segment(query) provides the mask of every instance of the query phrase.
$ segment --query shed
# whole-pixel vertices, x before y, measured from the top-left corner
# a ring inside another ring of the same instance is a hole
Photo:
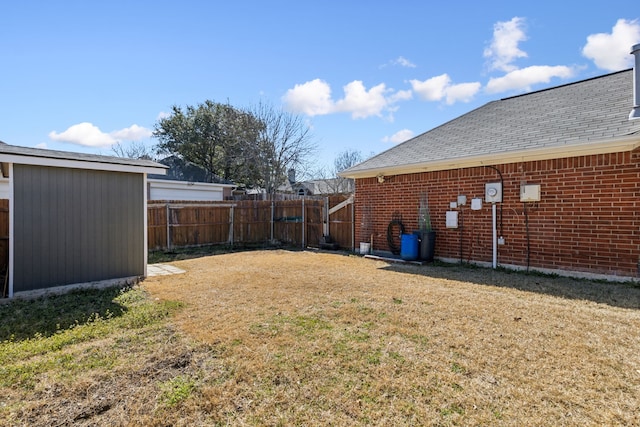
[[[491,102],[396,146],[342,172],[342,176],[355,179],[356,241],[374,243],[373,250],[390,251],[398,237],[389,234],[391,222],[400,219],[408,232],[424,228],[425,211],[435,232],[435,257],[443,260],[466,262],[568,275],[627,279],[640,277],[640,122],[640,44],[631,49],[636,55],[636,70],[626,70]]]
[[[3,178],[9,179],[9,231],[8,278],[5,282],[6,295],[10,297],[75,285],[100,284],[134,281],[146,276],[147,262],[147,182],[147,173],[162,174],[167,167],[151,161],[21,147],[0,143],[0,164]]]

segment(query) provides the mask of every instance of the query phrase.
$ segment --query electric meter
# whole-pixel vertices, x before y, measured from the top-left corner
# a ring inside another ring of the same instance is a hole
[[[490,203],[502,202],[502,185],[499,181],[495,183],[485,183],[485,202]]]

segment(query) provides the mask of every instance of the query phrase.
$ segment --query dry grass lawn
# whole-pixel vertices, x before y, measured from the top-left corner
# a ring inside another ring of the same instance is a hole
[[[394,264],[352,256],[334,254],[277,250],[236,253],[172,262],[186,274],[148,278],[142,285],[154,298],[181,301],[186,305],[172,318],[176,328],[208,348],[177,382],[184,387],[186,396],[161,417],[148,417],[149,423],[173,425],[534,425],[640,425],[640,289],[635,286],[510,273],[469,267]]]

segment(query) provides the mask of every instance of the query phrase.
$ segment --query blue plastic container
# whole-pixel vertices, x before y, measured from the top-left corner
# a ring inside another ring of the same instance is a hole
[[[415,234],[401,234],[401,246],[400,255],[403,260],[411,261],[417,259],[419,252],[419,236]]]

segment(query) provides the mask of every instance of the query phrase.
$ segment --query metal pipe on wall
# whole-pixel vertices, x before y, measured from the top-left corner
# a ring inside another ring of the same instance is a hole
[[[493,261],[492,265],[494,269],[497,268],[497,210],[496,203],[492,203],[492,224],[493,246]]]

